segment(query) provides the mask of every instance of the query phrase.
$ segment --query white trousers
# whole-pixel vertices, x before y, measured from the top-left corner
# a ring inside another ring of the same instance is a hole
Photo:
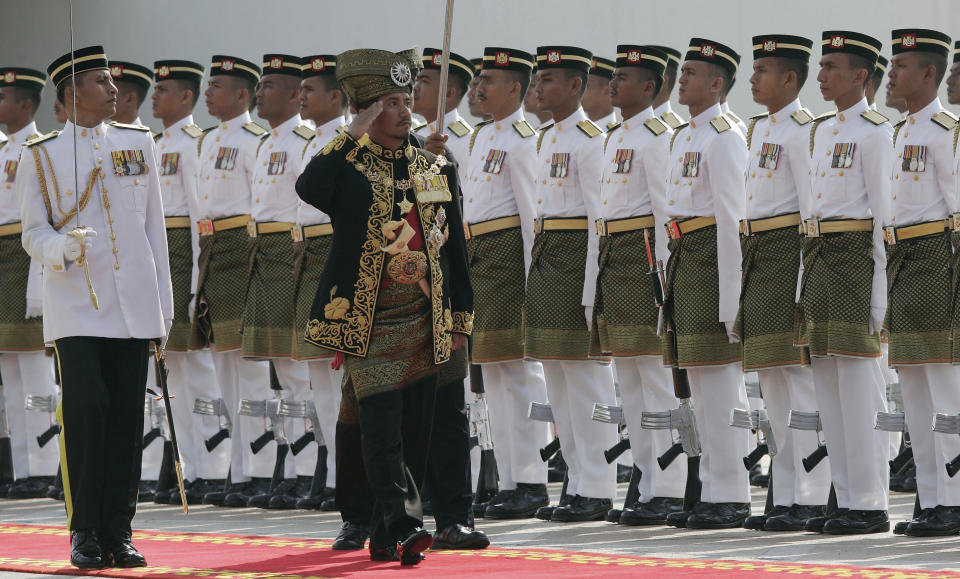
[[[916,467],[917,490],[922,508],[931,508],[938,505],[951,506],[960,506],[960,476],[952,478],[948,477],[944,464],[960,454],[960,437],[952,434],[948,435],[934,433],[932,429],[935,413],[960,414],[960,367],[944,364],[931,365],[899,367],[905,413]]]
[[[877,360],[882,394],[886,398],[886,386],[892,384],[896,384],[899,380],[898,372],[889,366],[889,344],[885,343],[881,343],[881,358]],[[902,432],[890,432],[890,456],[895,457],[899,453],[901,444],[902,436]]]
[[[644,356],[631,358],[620,358],[616,360],[622,406],[630,440],[632,461],[643,472],[638,485],[640,502],[646,502],[655,497],[683,498],[687,471],[685,456],[680,456],[665,470],[660,469],[656,459],[672,445],[672,433],[667,430],[644,430],[641,426],[642,412],[647,411],[662,411],[676,408],[678,403],[674,393],[671,369],[663,367],[661,357]]]
[[[606,464],[602,451],[616,443],[618,437],[616,425],[592,421],[592,410],[594,403],[615,404],[616,400],[611,365],[592,361],[542,361],[547,392],[562,450],[568,469],[568,494],[601,499],[614,499],[616,490],[616,464]]]
[[[309,373],[306,363],[286,358],[274,358],[269,361],[273,363],[281,389],[279,396],[285,400],[298,401],[308,400],[311,396]],[[277,443],[273,441],[264,446],[259,452],[253,455],[248,476],[262,478],[269,478],[273,476],[277,455]],[[313,475],[316,459],[316,444],[311,444],[295,457],[289,450],[284,462],[284,478],[295,478],[300,468],[309,475]],[[302,419],[285,418],[283,423],[284,433],[290,445],[306,432],[306,422]],[[261,385],[253,400],[275,399],[277,393],[270,388],[269,379]],[[252,419],[243,416],[242,421],[253,422],[260,430],[261,435],[270,425],[269,420]]]
[[[748,404],[742,371],[738,363],[722,366],[687,369],[702,453],[700,464],[700,477],[702,482],[701,501],[716,503],[728,502],[745,503],[750,502],[749,477],[741,459],[750,451],[750,431],[730,426],[731,411],[735,408],[747,408]]]
[[[54,366],[55,358],[46,356],[43,351],[0,354],[0,372],[2,376],[6,410],[9,424],[15,478],[19,479],[34,476],[56,476],[59,460],[59,450],[56,437],[50,439],[44,447],[40,448],[36,437],[46,431],[56,422],[54,413],[28,411],[24,408],[27,396],[57,396],[58,390],[55,380]]]
[[[829,461],[822,461],[810,474],[803,468],[802,460],[818,447],[818,433],[788,428],[790,409],[808,412],[816,411],[817,407],[812,370],[807,366],[764,369],[758,372],[764,400],[778,452],[771,460],[773,475],[773,504],[781,506],[802,505],[823,505],[827,503],[830,484]]]
[[[485,396],[490,417],[490,426],[499,475],[501,490],[516,490],[517,483],[536,484],[547,484],[547,463],[541,460],[539,450],[551,441],[551,429],[548,423],[528,419],[530,403],[547,401],[547,395],[543,367],[539,362],[514,360],[505,362],[491,363],[481,365],[484,381]]]
[[[811,361],[818,405],[826,443],[828,448],[832,481],[836,492],[838,507],[859,510],[888,510],[889,468],[888,464],[890,447],[888,434],[874,430],[876,412],[887,410],[886,398],[882,391],[877,363],[875,359],[844,357],[814,357]]]
[[[316,409],[323,439],[327,449],[327,456],[326,460],[327,472],[325,487],[330,488],[335,487],[336,465],[335,439],[336,427],[341,399],[341,387],[344,373],[342,369],[336,370],[332,369],[328,358],[307,363],[314,402]],[[298,455],[297,468],[297,475],[313,475],[313,470],[306,472],[302,469],[309,458],[309,453],[302,461]],[[305,449],[299,454],[302,456],[309,451],[312,455],[315,463],[318,452],[318,444],[311,444],[309,449]]]
[[[206,451],[205,442],[220,430],[219,417],[194,414],[193,410],[196,399],[216,400],[220,397],[212,354],[208,349],[184,352],[167,352],[166,363],[168,370],[168,387],[172,395],[171,404],[185,479],[192,480],[197,477],[209,480],[225,479],[229,467],[230,451],[230,440],[224,441],[211,452]]]
[[[236,483],[249,481],[252,472],[258,472],[257,476],[272,476],[273,459],[271,459],[269,472],[265,475],[261,474],[253,468],[254,456],[249,444],[264,432],[264,424],[247,417],[239,418],[238,413],[240,399],[262,400],[273,396],[269,387],[269,371],[267,362],[244,359],[239,349],[222,352],[216,350],[214,345],[213,360],[220,393],[229,411],[233,427],[230,442],[230,466],[231,480]],[[269,443],[259,454],[266,452],[272,457],[276,454],[267,451],[272,445],[275,449],[275,443]]]
[[[164,437],[155,437],[142,451],[141,480],[148,481],[158,481],[164,446]],[[163,423],[165,419],[161,416],[152,416],[144,411],[144,418],[143,435],[145,436],[154,428],[160,428],[162,433],[166,432],[166,427]],[[148,366],[146,387],[152,390],[159,395],[156,379],[155,365],[152,358],[148,362]],[[146,393],[146,400],[151,400],[151,408],[153,408],[152,394]]]

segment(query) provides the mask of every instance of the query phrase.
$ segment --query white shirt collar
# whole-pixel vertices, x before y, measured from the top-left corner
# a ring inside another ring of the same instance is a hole
[[[32,121],[18,131],[7,136],[8,140],[8,145],[17,144],[21,144],[34,134],[39,134],[35,122]]]
[[[636,127],[648,120],[654,117],[654,110],[651,106],[639,112],[629,119],[624,119],[621,125],[624,130],[630,130],[631,126]]]
[[[188,125],[193,124],[193,117],[191,113],[186,116],[172,124],[168,127],[164,129],[163,134],[164,137],[169,137],[177,131]]]
[[[722,108],[720,103],[717,103],[706,109],[698,115],[690,120],[690,124],[692,128],[699,128],[715,118],[722,114]]]
[[[245,124],[251,121],[251,117],[248,110],[243,112],[243,113],[231,119],[222,122],[217,126],[222,130],[228,130],[240,128]]]
[[[275,137],[286,134],[290,132],[302,123],[302,119],[299,113],[297,113],[276,127],[271,129],[271,135]]]
[[[799,98],[797,98],[776,112],[770,113],[769,118],[772,122],[776,122],[790,116],[801,108]]]
[[[329,134],[341,126],[345,126],[346,122],[345,117],[341,115],[333,118],[322,125],[316,128],[316,134],[318,137],[324,135],[324,133]]]

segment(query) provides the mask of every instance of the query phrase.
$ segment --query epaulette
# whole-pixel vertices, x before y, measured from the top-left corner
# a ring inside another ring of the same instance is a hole
[[[756,124],[761,120],[768,117],[770,113],[764,113],[752,116],[748,125],[746,137],[747,148],[748,150],[751,148],[752,136]]]
[[[24,146],[31,147],[56,137],[60,134],[60,131],[55,130],[45,134],[29,140],[24,143]]]
[[[907,122],[905,118],[894,125],[894,131],[892,137],[892,141],[895,146],[895,144],[899,133],[904,124]]]
[[[954,132],[953,147],[954,154],[956,157],[958,144],[958,139],[960,139],[960,124],[958,124]]]
[[[554,125],[554,122],[548,125],[540,128],[540,134],[538,138],[537,147],[537,152],[539,153],[543,139],[546,134]]]
[[[837,111],[831,111],[820,115],[815,119],[811,128],[809,143],[810,154],[812,159],[814,148],[815,133],[818,127],[821,123],[837,115]]]
[[[958,125],[958,119],[952,114],[946,111],[940,111],[932,116],[932,121],[946,130],[952,130]]]
[[[150,128],[142,125],[138,125],[119,123],[112,120],[109,124],[110,126],[123,129],[137,130],[139,131],[151,133],[152,131]]]
[[[461,138],[465,136],[471,132],[472,128],[461,120],[456,120],[448,125],[447,129],[459,138]]]
[[[650,118],[644,122],[644,126],[652,133],[656,136],[658,136],[662,134],[668,130],[668,126],[663,122],[656,118]]]
[[[182,131],[191,138],[196,139],[201,137],[205,132],[197,126],[192,124],[182,126]]]
[[[721,115],[716,117],[710,121],[710,125],[714,128],[717,133],[722,133],[732,128],[732,126],[726,116],[727,115]]]
[[[208,133],[217,127],[219,125],[214,125],[203,130],[201,135],[198,140],[197,145],[197,152],[199,156],[201,149],[202,143]]]
[[[603,135],[603,129],[597,126],[597,124],[589,119],[584,119],[577,124],[577,128],[584,132],[583,134],[591,138],[591,139],[599,135]]]
[[[726,115],[727,116],[734,121],[734,123],[739,125],[739,124],[743,122],[740,118],[733,113],[731,112],[727,112]]]
[[[676,131],[680,127],[685,124],[671,111],[665,111],[660,117],[666,124]]]
[[[675,140],[679,134],[684,128],[688,126],[689,123],[682,123],[674,129],[674,132],[671,138],[670,145],[670,151],[672,152]]]
[[[607,132],[620,125],[621,123],[618,122],[614,120],[607,123],[605,128]]]
[[[306,140],[310,140],[312,138],[316,135],[315,131],[306,125],[298,125],[293,131],[294,134]]]
[[[536,132],[530,124],[524,119],[516,120],[512,125],[516,132],[523,138],[528,138],[536,135]]]
[[[622,126],[622,123],[616,123],[608,128],[604,142],[604,150],[606,150],[606,147],[610,139],[614,132]]]
[[[163,137],[163,133],[161,132],[157,132],[152,135],[154,141],[157,142]]]
[[[412,133],[413,132],[417,132],[428,125],[428,123],[422,123],[411,128]]]
[[[878,126],[889,121],[887,117],[880,113],[871,109],[866,109],[868,110],[863,111],[860,116],[873,124]]]
[[[256,136],[261,137],[269,133],[269,131],[254,121],[251,121],[244,124],[242,128],[248,132]]]
[[[2,140],[4,141],[0,141],[0,150],[2,150],[6,145],[9,141],[7,140]]]
[[[813,121],[814,119],[813,115],[805,108],[801,108],[793,113],[791,117],[798,125],[802,126],[807,124]]]
[[[472,150],[480,129],[480,128],[489,124],[493,122],[493,120],[487,120],[479,123],[475,126],[469,142],[468,148],[468,152],[472,154]]]

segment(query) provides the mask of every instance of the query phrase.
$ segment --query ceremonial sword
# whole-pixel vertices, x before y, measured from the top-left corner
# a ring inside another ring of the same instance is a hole
[[[156,380],[160,389],[165,408],[169,432],[177,483],[184,514],[189,514],[188,502],[186,498],[178,443],[176,435],[167,382],[167,369],[165,363],[165,351],[161,344],[161,340],[157,339],[155,343]]]

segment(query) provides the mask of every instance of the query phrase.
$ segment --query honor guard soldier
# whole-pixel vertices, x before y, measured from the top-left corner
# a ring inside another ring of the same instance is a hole
[[[170,330],[174,313],[161,198],[153,141],[147,129],[105,122],[114,115],[116,94],[102,46],[91,46],[57,58],[47,70],[71,119],[62,130],[28,141],[24,153],[31,161],[20,165],[16,179],[23,226],[22,244],[32,258],[43,264],[44,340],[55,345],[63,396],[58,412],[63,480],[71,542],[71,564],[81,568],[146,566],[145,558],[133,547],[130,523],[136,511],[137,482],[140,478],[142,419],[150,340],[161,342]]]
[[[798,291],[798,323],[796,343],[809,347],[817,399],[825,439],[829,441],[831,474],[839,509],[809,520],[804,529],[834,534],[882,533],[888,530],[889,439],[873,431],[877,411],[886,411],[886,401],[876,359],[880,357],[880,332],[887,304],[887,285],[882,230],[890,215],[890,170],[894,159],[885,128],[886,118],[869,109],[863,92],[882,46],[879,40],[856,32],[827,31],[822,34],[822,55],[818,80],[824,99],[835,103],[839,112],[820,116],[810,129],[811,187],[809,202],[801,202],[803,241],[803,274]]]
[[[748,432],[729,427],[731,410],[748,406],[741,366],[741,348],[733,329],[740,297],[741,263],[738,223],[745,213],[744,172],[747,154],[744,140],[732,120],[723,115],[719,101],[736,73],[741,56],[726,46],[708,39],[692,38],[678,79],[680,104],[689,106],[691,121],[677,130],[672,138],[665,208],[670,255],[666,270],[663,348],[665,364],[679,366],[687,371],[702,448],[701,471],[702,486],[701,501],[693,510],[670,515],[668,524],[693,528],[727,528],[740,526],[749,513],[750,501],[747,473],[741,460],[748,450]]]
[[[743,370],[757,372],[777,451],[771,460],[774,483],[770,489],[773,507],[768,513],[747,518],[745,528],[775,531],[801,531],[807,519],[823,515],[830,484],[829,469],[825,464],[808,473],[801,466],[801,460],[815,450],[818,443],[815,432],[788,428],[791,409],[810,412],[818,410],[807,349],[793,346],[794,307],[800,259],[800,240],[796,230],[801,221],[799,201],[809,197],[809,134],[813,117],[800,103],[798,96],[808,76],[813,40],[795,36],[772,34],[752,37],[754,64],[750,82],[754,101],[766,107],[768,112],[751,118],[747,131],[748,159],[746,177],[746,218],[740,224],[743,278],[737,329],[743,344]]]
[[[111,76],[118,90],[117,107],[117,112],[113,120],[120,123],[136,125],[143,125],[139,115],[140,108],[146,99],[147,94],[153,83],[154,77],[154,70],[131,62],[115,61],[110,61],[109,65]]]
[[[251,484],[252,455],[249,443],[261,434],[251,420],[237,420],[240,399],[262,399],[263,388],[269,381],[268,367],[264,362],[244,359],[241,352],[244,302],[239,296],[245,296],[249,258],[247,225],[253,200],[251,188],[258,146],[268,131],[251,120],[249,112],[260,77],[260,68],[252,62],[232,56],[216,55],[212,59],[205,97],[209,113],[221,122],[199,138],[198,201],[199,220],[197,224],[199,236],[198,279],[190,342],[191,350],[211,346],[220,394],[232,424],[230,469],[227,487],[233,495],[231,504],[244,505],[249,497],[266,491],[270,480],[261,478]],[[227,494],[223,492],[210,492],[204,498],[205,503],[224,504]]]
[[[567,468],[567,493],[557,508],[545,507],[539,515],[555,521],[579,521],[603,519],[612,506],[615,489],[616,466],[605,462],[601,451],[617,443],[616,425],[592,421],[593,403],[616,404],[613,374],[609,360],[590,359],[588,325],[593,305],[592,292],[584,290],[585,261],[597,259],[599,237],[590,225],[597,214],[603,147],[603,131],[587,117],[580,104],[592,58],[590,51],[568,46],[542,46],[537,49],[538,76],[536,96],[540,108],[551,112],[555,123],[543,129],[539,137],[535,195],[536,218],[534,230],[535,234],[524,305],[525,358],[542,361],[549,400]]]
[[[342,369],[333,369],[330,362],[335,352],[311,344],[305,340],[304,329],[307,325],[316,290],[329,255],[333,230],[329,216],[297,198],[296,225],[292,233],[294,244],[294,280],[296,287],[294,306],[293,345],[292,357],[307,364],[313,399],[326,452],[310,451],[325,463],[325,470],[315,469],[316,473],[325,472],[325,480],[313,480],[313,492],[296,503],[297,508],[336,510],[333,495],[337,471],[336,434],[340,427],[337,421],[341,398]],[[336,59],[334,55],[315,55],[303,58],[300,100],[300,114],[304,120],[313,122],[316,128],[302,152],[300,173],[314,156],[341,131],[346,129],[347,100],[336,79]],[[362,532],[364,541],[368,532],[365,528]],[[304,461],[297,460],[298,470]],[[343,457],[347,460],[360,457]]]
[[[472,363],[481,365],[486,400],[489,408],[491,433],[496,451],[501,493],[489,501],[483,515],[488,518],[532,518],[537,509],[548,504],[546,463],[539,457],[539,449],[549,442],[548,424],[528,419],[527,414],[531,402],[547,399],[542,367],[538,362],[523,362],[522,300],[504,300],[503,296],[522,296],[525,291],[526,272],[533,240],[536,133],[525,119],[522,104],[535,60],[534,55],[512,48],[486,47],[477,90],[478,101],[492,120],[478,125],[472,137],[470,157],[464,163],[464,216],[475,303],[475,313],[471,358]]]
[[[616,112],[610,100],[610,90],[609,83],[612,78],[615,65],[614,61],[594,55],[589,73],[587,85],[582,101],[582,106],[589,119],[602,128],[605,132],[610,130],[618,124]]]
[[[641,415],[644,410],[659,410],[676,406],[671,373],[662,364],[660,339],[657,335],[658,310],[650,273],[650,264],[666,259],[666,243],[658,239],[657,230],[662,231],[666,181],[662,171],[667,162],[668,142],[673,132],[667,124],[654,116],[652,104],[661,87],[668,54],[648,46],[619,44],[610,87],[610,102],[621,110],[625,122],[613,127],[606,136],[600,192],[599,211],[594,226],[599,237],[599,259],[586,263],[585,288],[593,297],[595,315],[591,323],[591,352],[595,355],[611,355],[615,357],[624,417],[629,431],[632,462],[642,473],[639,483],[639,498],[634,504],[626,504],[617,521],[626,525],[655,525],[664,523],[668,514],[681,509],[686,465],[678,460],[663,471],[655,460],[673,444],[668,431],[642,430]]]
[[[549,111],[541,110],[536,97],[536,85],[538,81],[537,66],[535,65],[531,74],[530,84],[527,89],[523,104],[524,111],[531,117],[535,117],[534,123],[537,125],[538,132],[540,128],[551,124],[551,115]]]
[[[228,445],[219,446],[211,452],[203,445],[221,429],[217,418],[193,414],[195,399],[212,400],[220,398],[211,352],[207,349],[188,351],[190,332],[197,281],[197,260],[199,252],[198,218],[198,144],[203,132],[194,122],[192,113],[200,94],[205,68],[199,63],[181,60],[161,60],[154,63],[154,91],[152,97],[152,112],[164,125],[163,131],[155,137],[174,298],[174,322],[166,345],[170,387],[177,395],[170,398],[179,442],[184,477],[189,483],[186,494],[190,504],[199,504],[206,493],[222,489],[229,462]],[[166,493],[158,492],[155,501],[175,504],[179,502],[179,490],[175,488]]]
[[[671,108],[670,98],[676,85],[682,54],[673,48],[655,45],[649,47],[665,52],[668,56],[668,63],[664,73],[664,80],[653,104],[655,116],[661,120],[674,130],[678,129],[684,122]]]
[[[5,411],[9,421],[15,483],[7,489],[7,498],[35,498],[45,496],[56,475],[59,457],[55,438],[40,446],[37,439],[56,425],[54,412],[58,397],[52,358],[45,355],[42,319],[42,290],[41,263],[30,258],[21,245],[22,224],[16,196],[17,172],[24,142],[37,137],[38,133],[34,118],[40,106],[42,92],[47,76],[41,71],[17,67],[0,68],[0,122],[7,130],[6,140],[0,141],[0,161],[4,194],[0,200],[0,289],[4,298],[0,311],[0,367],[3,378],[3,392]],[[30,411],[25,408],[28,399],[45,400],[46,411]]]
[[[310,343],[340,352],[358,405],[364,465],[375,501],[370,553],[372,560],[400,560],[402,565],[417,565],[434,540],[422,527],[422,510],[418,489],[423,483],[437,375],[454,351],[464,346],[473,324],[472,294],[459,206],[456,168],[444,159],[410,145],[410,103],[416,58],[377,49],[350,50],[337,56],[337,77],[357,113],[349,130],[338,135],[307,165],[296,186],[301,199],[331,216],[334,226],[331,254],[318,288],[310,320],[304,330]]]
[[[414,86],[414,113],[422,116],[428,122],[413,129],[415,133],[424,138],[431,134],[439,132],[447,136],[446,146],[457,163],[465,163],[469,156],[469,144],[473,128],[459,115],[458,108],[474,77],[474,68],[469,60],[455,53],[450,53],[449,72],[445,104],[447,109],[439,127],[436,121],[440,86],[440,70],[442,66],[442,53],[439,49],[427,48],[423,50],[422,62],[423,66]]]
[[[960,210],[955,178],[954,141],[957,118],[943,108],[936,94],[944,76],[952,46],[948,35],[928,29],[900,29],[892,31],[892,57],[888,87],[891,97],[905,99],[908,112],[907,118],[896,125],[893,142],[896,155],[893,173],[890,222],[884,231],[887,249],[888,304],[886,326],[890,336],[890,365],[898,369],[905,413],[915,463],[920,514],[902,529],[909,536],[945,536],[960,533],[960,480],[949,477],[943,463],[960,454],[960,441],[956,437],[936,435],[930,428],[936,413],[960,414],[960,368],[949,363],[954,359],[951,332],[953,317],[951,267],[953,259],[950,237]]]
[[[960,105],[960,41],[955,41],[952,53],[952,62],[946,84],[947,90],[948,103],[954,105]]]

